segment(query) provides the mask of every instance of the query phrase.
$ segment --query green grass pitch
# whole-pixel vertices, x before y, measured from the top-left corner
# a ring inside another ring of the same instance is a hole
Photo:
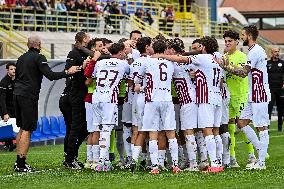
[[[85,170],[77,171],[65,169],[62,165],[63,155],[63,145],[32,147],[30,150],[27,162],[40,171],[35,173],[23,174],[18,174],[13,171],[13,166],[16,157],[15,152],[0,151],[0,189],[13,188],[35,188],[39,189],[46,188],[80,188],[78,189],[87,188],[137,188],[141,189],[146,188],[152,188],[156,189],[185,188],[191,189],[196,188],[252,188],[256,189],[267,188],[284,188],[284,135],[276,131],[276,127],[274,123],[271,128],[269,149],[270,159],[266,162],[267,169],[262,171],[249,171],[244,169],[247,159],[247,155],[245,146],[239,133],[236,139],[236,151],[238,162],[242,168],[236,169],[230,169],[218,174],[210,173],[211,174],[197,173],[191,173],[185,172],[175,175],[170,172],[163,172],[159,175],[151,175],[147,172],[137,172],[133,174],[129,171],[116,171],[104,173],[97,173],[91,170]],[[86,146],[82,145],[80,149],[80,160],[85,161],[85,152]]]

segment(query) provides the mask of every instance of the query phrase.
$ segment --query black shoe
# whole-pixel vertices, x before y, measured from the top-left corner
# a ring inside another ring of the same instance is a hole
[[[70,162],[64,161],[63,164],[66,168],[77,170],[81,170],[84,166],[83,163],[79,162],[74,159],[72,162]],[[83,166],[83,167],[80,165],[81,163]]]
[[[145,171],[146,169],[146,164],[147,164],[146,160],[142,160],[140,163],[140,167],[143,168],[141,169]]]
[[[135,161],[133,159],[130,165],[131,172],[134,173],[137,169],[137,165]]]
[[[282,132],[282,126],[280,125],[278,125],[278,132]]]
[[[109,159],[112,163],[115,159],[115,154],[113,153],[109,153]]]
[[[30,165],[26,164],[22,167],[19,167],[17,163],[15,163],[14,166],[14,170],[17,172],[33,172],[33,171]]]
[[[10,152],[14,150],[15,148],[16,150],[16,146],[17,145],[13,144],[9,146],[9,150]]]
[[[80,167],[84,168],[84,163],[80,162],[76,156],[75,155],[75,160]]]

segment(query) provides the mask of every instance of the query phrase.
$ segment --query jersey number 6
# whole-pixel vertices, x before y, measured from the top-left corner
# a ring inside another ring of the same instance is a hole
[[[160,80],[162,81],[166,81],[167,79],[167,72],[163,72],[163,67],[167,68],[167,65],[163,63],[162,62],[159,66],[160,74]]]

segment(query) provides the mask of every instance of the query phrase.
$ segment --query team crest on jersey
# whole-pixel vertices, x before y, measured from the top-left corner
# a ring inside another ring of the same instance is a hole
[[[282,67],[282,63],[278,63],[278,67]]]

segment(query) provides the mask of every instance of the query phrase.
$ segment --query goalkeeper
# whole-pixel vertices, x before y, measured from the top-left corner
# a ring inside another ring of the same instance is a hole
[[[235,151],[235,137],[236,121],[240,115],[240,113],[247,101],[248,95],[248,77],[243,78],[227,73],[226,76],[226,82],[231,95],[229,106],[229,122],[228,126],[231,140],[230,147],[230,163],[231,167],[239,167],[239,166],[236,160]],[[229,62],[230,63],[236,66],[240,66],[247,62],[247,58],[245,54],[239,50],[237,50],[237,46],[239,42],[239,34],[232,30],[228,30],[224,33],[223,37],[225,41],[225,50],[228,54]],[[254,153],[254,149],[251,143],[243,133],[242,133],[244,141],[248,151],[248,160],[247,167],[253,165],[256,160]]]

